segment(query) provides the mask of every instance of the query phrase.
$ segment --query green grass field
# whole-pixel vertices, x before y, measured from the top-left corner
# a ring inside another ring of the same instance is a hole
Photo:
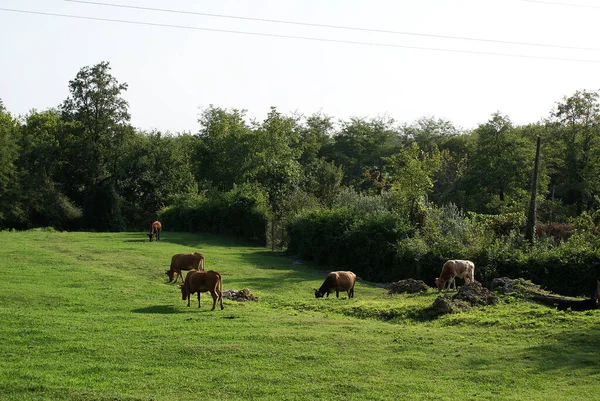
[[[434,318],[426,312],[438,293],[389,296],[385,290],[364,282],[357,283],[354,299],[334,298],[315,299],[312,288],[319,287],[328,271],[313,266],[293,264],[294,259],[218,236],[163,232],[162,241],[149,243],[144,233],[68,233],[38,230],[25,232],[0,232],[0,400],[418,400],[592,400],[600,398],[600,310],[581,313],[557,311],[544,306],[508,299],[495,306]],[[225,300],[225,310],[210,311],[212,299],[203,293],[203,308],[187,307],[175,285],[167,283],[165,272],[174,253],[200,251],[206,256],[206,268],[222,272],[224,290],[248,288],[260,301],[244,303]]]

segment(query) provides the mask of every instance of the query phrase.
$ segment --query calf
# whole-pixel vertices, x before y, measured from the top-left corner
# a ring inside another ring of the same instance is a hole
[[[173,278],[175,275],[175,282],[177,282],[180,276],[183,282],[183,277],[181,271],[183,270],[187,271],[192,270],[204,270],[204,256],[200,253],[196,252],[192,254],[177,254],[173,255],[171,261],[170,270],[164,272],[169,278],[169,282],[173,282]]]
[[[156,240],[159,241],[160,239],[160,233],[162,229],[162,225],[159,221],[155,221],[151,224],[147,234],[149,238],[150,243],[151,242],[153,241],[153,237],[156,236]]]
[[[190,307],[190,296],[195,293],[198,293],[198,307],[201,308],[200,297],[200,292],[210,292],[213,299],[213,305],[211,310],[215,309],[217,298],[219,299],[221,311],[224,309],[222,298],[222,277],[218,272],[211,270],[207,271],[191,271],[187,274],[184,282],[177,287],[181,289],[182,296],[182,300],[187,300],[187,306]]]
[[[314,289],[316,298],[322,298],[325,294],[329,297],[329,293],[336,292],[336,297],[339,298],[339,291],[347,291],[348,299],[353,298],[354,294],[354,288],[356,280],[356,276],[353,272],[347,271],[336,271],[328,274],[323,284],[318,290]]]
[[[464,278],[466,284],[467,284],[474,280],[474,269],[475,267],[473,262],[468,260],[448,260],[443,266],[442,272],[439,278],[436,278],[436,285],[439,291],[445,288],[447,283],[449,289],[452,284],[455,291],[456,289],[455,277]]]

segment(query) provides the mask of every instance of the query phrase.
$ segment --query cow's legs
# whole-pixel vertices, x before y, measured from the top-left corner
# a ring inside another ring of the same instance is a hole
[[[351,298],[353,298],[354,294],[354,288],[351,288],[348,293],[348,297]]]
[[[215,309],[217,297],[217,295],[214,290],[211,290],[210,292],[213,299],[213,305],[211,310],[214,311]]]
[[[202,307],[201,306],[200,296],[201,294],[199,290],[198,293],[198,308]]]
[[[339,298],[339,292],[340,291],[336,290],[336,298]]]
[[[190,295],[188,292],[187,299],[187,306],[190,307]]]

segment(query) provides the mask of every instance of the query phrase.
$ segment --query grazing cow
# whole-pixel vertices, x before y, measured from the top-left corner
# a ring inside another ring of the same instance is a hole
[[[322,298],[325,294],[329,297],[329,293],[336,292],[336,297],[339,298],[339,291],[347,291],[348,299],[353,298],[354,294],[354,288],[356,280],[356,276],[353,272],[347,271],[336,271],[328,274],[323,284],[318,290],[314,289],[316,298]]]
[[[222,298],[222,277],[218,272],[211,270],[207,271],[191,271],[187,274],[184,282],[177,287],[181,289],[182,296],[182,300],[187,300],[187,306],[190,307],[190,296],[195,293],[198,293],[198,307],[201,308],[200,297],[201,292],[210,292],[213,299],[213,305],[211,310],[215,309],[217,298],[219,299],[221,311],[224,309]]]
[[[173,278],[175,275],[175,282],[177,282],[180,276],[183,282],[183,277],[181,271],[183,270],[187,271],[192,270],[204,270],[204,256],[200,253],[196,252],[192,254],[176,254],[172,256],[172,262],[171,260],[170,270],[164,272],[169,278],[169,282],[173,282]]]
[[[162,229],[162,224],[158,221],[154,221],[150,226],[149,230],[147,234],[149,238],[150,243],[151,242],[153,241],[153,237],[156,236],[156,240],[159,241],[160,239],[160,233]]]
[[[464,278],[466,284],[467,284],[474,280],[474,271],[475,267],[473,262],[468,260],[448,260],[443,266],[442,272],[439,278],[436,278],[436,286],[440,291],[446,287],[447,283],[449,289],[452,284],[455,291],[456,289],[455,277]]]

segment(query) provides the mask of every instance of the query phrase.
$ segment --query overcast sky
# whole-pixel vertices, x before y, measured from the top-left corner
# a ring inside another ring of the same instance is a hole
[[[97,0],[105,5],[59,0],[0,0],[0,8],[154,24],[148,25],[26,13],[0,10],[0,98],[12,115],[22,115],[34,108],[40,110],[58,106],[68,95],[68,83],[82,67],[108,61],[117,80],[130,86],[124,97],[128,101],[134,127],[175,132],[198,132],[198,110],[211,104],[225,108],[248,109],[248,116],[263,120],[272,105],[283,113],[296,112],[309,115],[319,111],[338,119],[386,115],[401,123],[410,123],[421,117],[443,118],[466,130],[486,122],[496,110],[510,117],[515,124],[533,123],[548,116],[556,103],[578,90],[600,90],[600,2],[592,0],[562,0],[553,2],[514,0],[146,0]],[[197,13],[359,28],[345,29],[204,16]],[[181,13],[106,6],[106,4],[185,11]],[[374,32],[368,30],[404,32],[409,34]],[[214,30],[238,31],[243,33],[219,32]],[[319,39],[295,39],[288,36]]]

